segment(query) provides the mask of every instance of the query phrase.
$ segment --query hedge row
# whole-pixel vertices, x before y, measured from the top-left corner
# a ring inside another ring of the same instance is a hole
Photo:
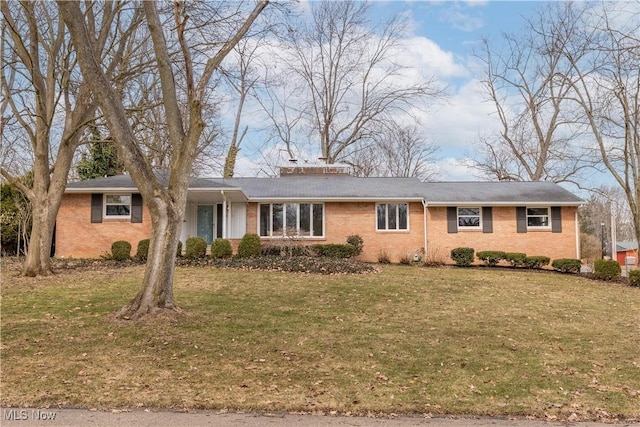
[[[358,255],[362,252],[363,244],[363,239],[357,235],[348,236],[346,244],[318,244],[310,246],[296,245],[269,245],[263,247],[260,238],[257,234],[247,233],[242,238],[238,247],[237,257],[242,258],[255,257],[263,255],[270,256],[314,256],[336,258],[350,258]],[[207,246],[206,241],[200,237],[191,237],[186,240],[184,258],[192,260],[206,258]],[[216,238],[211,245],[211,258],[216,259],[231,257],[233,253],[231,244],[227,239]],[[131,258],[131,244],[123,240],[112,243],[111,258],[115,260],[126,260]],[[139,241],[136,253],[136,258],[145,261],[148,257],[150,238]],[[177,254],[182,256],[182,242],[179,241]]]
[[[471,265],[475,261],[475,256],[485,264],[490,267],[496,266],[503,260],[507,262],[513,267],[521,267],[533,269],[540,269],[548,265],[551,261],[549,257],[543,256],[528,256],[524,253],[498,251],[492,250],[479,252],[474,256],[474,249],[465,247],[451,249],[451,259],[459,266],[466,267]],[[557,259],[550,265],[555,269],[564,272],[579,273],[582,261],[575,259]]]

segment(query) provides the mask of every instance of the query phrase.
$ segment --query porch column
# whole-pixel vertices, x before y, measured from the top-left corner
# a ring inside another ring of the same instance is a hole
[[[221,194],[223,199],[223,211],[222,222],[223,234],[222,238],[227,238],[227,208],[227,200],[223,190],[221,190]]]

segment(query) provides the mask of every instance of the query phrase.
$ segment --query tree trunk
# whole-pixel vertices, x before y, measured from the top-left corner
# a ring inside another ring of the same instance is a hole
[[[173,297],[173,276],[180,231],[184,216],[184,208],[179,208],[185,203],[168,204],[158,199],[149,204],[149,208],[152,213],[152,235],[150,241],[149,251],[143,283],[138,293],[132,300],[117,313],[117,317],[129,320],[137,319],[147,314],[153,313],[161,309],[176,309]],[[180,198],[185,199],[186,195]]]
[[[22,276],[34,277],[38,275],[48,275],[52,274],[50,259],[50,252],[52,240],[52,233],[53,227],[49,224],[48,205],[47,200],[33,203],[32,229],[28,249],[22,271]]]

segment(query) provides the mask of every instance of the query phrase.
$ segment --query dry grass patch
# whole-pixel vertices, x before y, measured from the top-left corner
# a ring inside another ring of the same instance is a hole
[[[341,276],[195,268],[177,268],[175,293],[182,312],[150,317],[134,323],[114,320],[112,314],[134,295],[142,276],[142,267],[100,271],[70,270],[37,282],[2,272],[2,404],[22,406],[56,405],[94,407],[222,408],[297,411],[336,411],[346,413],[403,413],[521,415],[566,419],[640,419],[640,289],[601,283],[566,275],[504,270],[441,268],[429,269],[387,266],[377,274]]]

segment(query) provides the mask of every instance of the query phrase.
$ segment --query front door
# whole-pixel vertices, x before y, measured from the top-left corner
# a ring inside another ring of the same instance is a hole
[[[214,205],[198,205],[197,208],[197,221],[196,219],[197,236],[203,238],[209,245],[213,241],[214,221]]]

